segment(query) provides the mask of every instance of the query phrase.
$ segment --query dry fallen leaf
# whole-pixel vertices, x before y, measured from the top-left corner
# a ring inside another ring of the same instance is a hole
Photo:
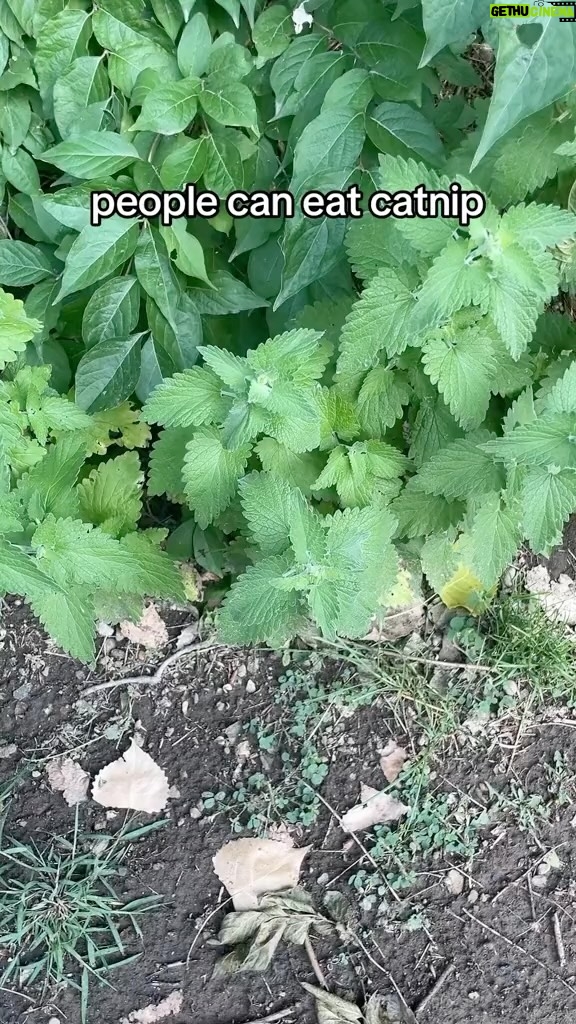
[[[169,795],[169,784],[165,773],[155,761],[132,740],[131,746],[120,758],[106,766],[96,777],[92,792],[93,799],[103,806],[113,808],[125,808],[152,813],[162,811],[166,806]]]
[[[73,806],[87,799],[90,776],[82,769],[78,763],[69,758],[61,760],[52,760],[47,766],[46,771],[51,790],[55,792],[62,792],[64,798],[69,806]]]
[[[387,794],[362,784],[361,789],[361,803],[353,807],[344,814],[341,821],[343,827],[348,831],[353,832],[367,829],[377,824],[396,821],[411,809],[406,805]]]
[[[163,1020],[167,1017],[180,1013],[183,1006],[183,994],[181,990],[175,990],[158,1004],[151,1004],[141,1009],[131,1012],[128,1017],[122,1018],[120,1024],[156,1024],[156,1022]]]
[[[159,614],[154,604],[148,604],[140,620],[137,624],[126,621],[120,622],[120,630],[123,636],[132,643],[140,645],[148,649],[156,649],[164,646],[170,641],[166,626]]]
[[[213,859],[213,866],[216,874],[231,896],[236,911],[252,910],[258,908],[258,896],[293,888],[297,886],[302,863],[310,847],[294,849],[291,842],[251,838],[243,838],[228,842],[218,852]]]
[[[384,748],[381,752],[380,763],[383,773],[388,782],[391,783],[397,778],[405,763],[409,758],[407,751],[392,739]]]

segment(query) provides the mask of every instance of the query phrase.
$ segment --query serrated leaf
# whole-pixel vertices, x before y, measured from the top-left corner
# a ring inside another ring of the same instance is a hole
[[[144,415],[150,422],[157,422],[167,427],[187,427],[222,421],[227,413],[229,406],[228,400],[222,396],[222,383],[214,372],[206,368],[192,367],[161,383],[154,391],[144,406]]]
[[[495,585],[508,565],[512,563],[516,555],[521,539],[521,533],[518,515],[502,504],[499,494],[487,495],[473,518],[470,533],[472,570],[488,589]]]
[[[287,553],[261,559],[234,582],[225,600],[220,613],[218,625],[220,634],[226,643],[241,644],[265,641],[272,646],[279,646],[296,635],[305,620],[299,595],[296,591],[278,589],[273,585],[293,564],[293,554]]]
[[[172,501],[185,503],[184,486],[182,474],[187,443],[194,437],[194,427],[170,427],[160,432],[158,440],[154,443],[150,455],[148,481],[148,494],[153,495],[167,494]]]
[[[462,519],[465,509],[464,504],[458,501],[448,501],[444,496],[426,493],[418,477],[413,477],[407,484],[403,491],[391,504],[391,510],[398,520],[398,536],[408,538],[425,537],[436,531],[448,530],[452,526],[456,526]]]
[[[346,320],[340,340],[340,354],[337,367],[338,374],[343,377],[372,367],[380,351],[385,350],[389,356],[401,353],[412,340],[408,326],[415,303],[411,292],[391,269],[384,267],[370,283],[352,309]]]
[[[299,494],[282,478],[266,473],[253,473],[243,479],[240,485],[240,495],[243,512],[248,524],[251,534],[261,551],[266,555],[282,554],[290,545],[290,533],[294,514],[299,502]]]
[[[33,611],[47,630],[63,650],[72,656],[86,663],[94,662],[95,648],[94,639],[96,631],[95,622],[95,615],[92,603],[82,588],[69,588],[65,590],[55,590],[49,593],[35,594],[29,599]]]
[[[525,465],[540,466],[553,465],[563,467],[576,467],[576,421],[574,416],[569,414],[557,414],[530,424],[520,425],[503,437],[483,443],[480,447],[494,458],[505,463],[517,462]]]
[[[18,481],[17,489],[27,506],[30,519],[39,521],[46,513],[52,513],[57,517],[75,514],[77,506],[73,489],[82,466],[86,459],[86,443],[76,432],[65,435],[49,448],[43,459]]]
[[[479,325],[466,329],[437,331],[424,342],[422,360],[425,371],[438,389],[455,417],[465,429],[471,429],[480,425],[485,417],[490,400],[492,383],[496,368],[489,337]]]
[[[400,373],[379,365],[369,371],[364,380],[358,396],[358,416],[363,430],[373,437],[382,438],[387,430],[403,415],[403,407],[409,403],[412,392],[405,379]]]
[[[26,315],[23,302],[0,288],[0,369],[4,368],[5,364],[13,360],[17,353],[24,350],[28,341],[43,328],[41,323],[37,320]]]
[[[216,428],[207,426],[198,429],[187,446],[183,470],[184,490],[190,506],[194,512],[199,526],[203,529],[216,519],[219,514],[228,506],[236,491],[239,478],[242,476],[251,452],[251,446],[245,444],[233,450],[224,448],[219,432]]]
[[[91,471],[77,486],[80,515],[83,521],[101,527],[103,531],[115,537],[119,537],[136,529],[142,511],[142,483],[144,478],[138,454],[133,450],[102,463]]]
[[[442,495],[449,499],[465,499],[484,496],[484,494],[499,490],[505,485],[505,478],[502,470],[484,449],[497,442],[479,445],[470,440],[462,439],[453,442],[433,456],[419,471],[418,478],[423,489],[428,493],[435,495]]]
[[[522,521],[524,534],[534,552],[548,556],[553,548],[562,542],[564,524],[576,509],[576,473],[572,470],[560,470],[542,465],[531,467],[526,473],[522,490]]]

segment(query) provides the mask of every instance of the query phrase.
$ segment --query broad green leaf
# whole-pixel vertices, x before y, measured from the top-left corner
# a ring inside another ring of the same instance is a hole
[[[382,348],[391,356],[401,353],[412,340],[409,326],[415,303],[412,293],[393,270],[384,268],[370,283],[352,309],[343,328],[340,341],[340,356],[338,362],[338,374],[342,377],[370,369]]]
[[[151,395],[144,408],[144,416],[150,422],[155,422],[167,427],[187,427],[222,421],[225,417],[230,404],[222,395],[222,382],[212,370],[205,368],[193,367],[162,382]]]
[[[86,663],[94,662],[95,650],[94,638],[96,631],[95,617],[92,603],[82,588],[68,588],[44,593],[33,593],[30,597],[30,603],[33,611],[47,631],[51,634],[62,649],[72,656]]]
[[[403,407],[409,403],[412,392],[402,374],[381,365],[370,370],[364,380],[358,396],[358,416],[363,429],[372,437],[383,438],[385,433],[403,414]]]
[[[242,188],[244,184],[244,174],[241,156],[238,148],[227,139],[211,134],[206,136],[204,149],[205,163],[203,172],[205,188],[213,190],[222,198],[226,198],[230,192]]]
[[[294,557],[289,553],[259,559],[255,566],[249,566],[247,570],[231,587],[219,616],[219,631],[225,643],[241,644],[258,642],[264,640],[272,646],[280,646],[295,635],[304,624],[305,619],[300,595],[296,591],[279,589],[274,585],[291,567]]]
[[[468,329],[456,327],[453,331],[437,331],[424,343],[422,360],[424,369],[443,397],[453,415],[465,429],[472,429],[482,423],[486,415],[491,395],[493,381],[496,370],[496,364],[492,351],[489,335],[474,327]]]
[[[87,47],[92,31],[91,17],[84,11],[66,9],[61,11],[45,24],[39,38],[34,61],[40,92],[50,111],[51,107],[51,95],[54,84],[66,71],[76,57],[87,55]]]
[[[187,445],[194,435],[195,427],[173,427],[161,431],[158,439],[154,444],[150,454],[148,484],[148,493],[152,495],[159,495],[166,494],[174,501],[185,503],[184,488],[182,473]]]
[[[0,133],[5,144],[14,152],[25,140],[29,130],[32,113],[29,102],[24,93],[19,90],[13,90],[9,92],[0,92]]]
[[[489,12],[482,0],[423,0],[423,23],[427,38],[426,46],[422,57],[421,64],[426,64],[441,50],[453,43],[464,43],[473,32],[477,29],[487,16]]]
[[[150,131],[159,133],[163,135],[174,135],[188,128],[193,120],[197,110],[198,96],[201,86],[200,78],[190,77],[179,81],[160,86],[145,97],[141,112],[132,128],[133,131]]]
[[[103,57],[78,57],[72,63],[66,72],[58,78],[54,85],[54,118],[62,138],[66,139],[81,116],[91,104],[109,100],[109,84]],[[103,173],[114,173],[110,168]]]
[[[143,229],[137,243],[134,262],[136,275],[143,289],[155,302],[171,326],[176,330],[174,313],[179,303],[181,294],[180,286],[172,268],[165,244],[160,234],[148,224]]]
[[[89,225],[84,228],[72,244],[67,256],[59,294],[57,300],[83,288],[109,275],[133,255],[138,241],[139,228],[136,222],[113,215],[97,227]]]
[[[294,35],[294,29],[291,10],[280,4],[264,8],[255,23],[252,35],[253,41],[257,51],[260,65],[282,54],[288,47]]]
[[[199,102],[206,114],[222,125],[235,126],[243,126],[258,131],[258,116],[254,98],[249,88],[241,82],[231,81],[226,72],[213,72],[203,83],[203,87],[199,95]]]
[[[392,152],[399,148],[401,152],[405,149],[414,151],[420,157],[433,164],[441,164],[444,159],[444,146],[432,122],[416,108],[404,103],[383,102],[371,113],[367,122],[367,132],[373,143],[383,152]]]
[[[139,153],[132,144],[114,132],[87,132],[61,143],[44,152],[41,158],[46,162],[51,163],[77,178],[93,179],[101,175],[115,174],[139,159]]]
[[[576,23],[561,23],[558,17],[533,17],[528,24],[504,18],[499,26],[499,41],[492,99],[481,139],[472,164],[473,169],[496,142],[523,119],[547,106],[565,94],[576,77]]]
[[[23,351],[27,343],[41,330],[42,325],[38,320],[28,317],[25,311],[23,302],[0,289],[0,368],[3,369],[6,363],[11,361],[16,357],[16,353]]]
[[[202,76],[206,70],[212,44],[212,34],[207,20],[202,12],[194,15],[187,23],[182,33],[177,50],[178,65],[183,76]]]
[[[75,394],[77,403],[82,409],[91,412],[114,408],[119,405],[133,393],[139,378],[140,368],[140,347],[141,333],[124,338],[110,338],[97,344],[86,352],[79,362],[76,373]]]
[[[85,308],[82,321],[82,337],[87,348],[91,348],[101,342],[114,338],[128,337],[136,327],[140,308],[140,292],[138,282],[134,276],[127,275],[111,279],[103,284],[93,293]]]
[[[488,493],[501,490],[505,482],[504,473],[491,456],[483,450],[487,445],[479,446],[470,440],[458,439],[449,444],[431,458],[420,470],[417,478],[425,492],[435,495],[441,495],[450,500],[457,499],[479,498]]]
[[[190,277],[198,278],[210,285],[210,281],[206,269],[204,252],[201,244],[197,238],[186,230],[186,221],[181,219],[174,221],[171,227],[162,229],[162,236],[166,244],[169,254],[176,252],[175,265],[180,271]]]
[[[128,5],[113,3],[99,6],[92,17],[94,34],[99,43],[108,53],[108,72],[111,82],[126,96],[130,96],[139,75],[144,67],[154,69],[161,73],[163,81],[176,81],[180,77],[175,55],[171,50],[171,40],[155,23],[142,17],[142,7],[138,4],[138,9],[133,13]]]
[[[144,477],[137,452],[130,451],[101,463],[88,474],[77,486],[80,515],[83,521],[98,526],[105,532],[114,537],[119,537],[136,529],[142,510],[142,485]]]
[[[35,284],[48,278],[57,276],[53,264],[39,247],[22,241],[9,239],[0,239],[0,285],[6,285],[19,288]]]
[[[197,139],[187,139],[176,149],[169,153],[162,165],[160,172],[161,182],[165,189],[179,189],[189,183],[194,183],[199,181],[205,168],[207,151],[207,137],[203,136]]]
[[[524,535],[535,552],[548,556],[554,547],[562,543],[564,524],[576,509],[576,472],[572,469],[559,470],[554,466],[541,465],[529,469],[526,474],[522,491],[522,519]]]
[[[19,148],[13,153],[5,147],[2,152],[1,165],[2,172],[7,181],[22,192],[32,196],[38,194],[41,188],[39,173],[34,160],[24,148]]]
[[[158,21],[162,26],[172,41],[174,42],[184,21],[184,14],[178,0],[151,0],[152,7]]]
[[[560,413],[541,418],[538,422],[518,426],[505,436],[482,444],[480,448],[499,461],[535,466],[543,466],[576,467],[576,417],[572,414]]]
[[[521,533],[518,516],[508,508],[502,505],[500,495],[488,495],[476,513],[472,522],[470,535],[472,562],[472,570],[488,589],[495,585],[508,565],[514,561],[521,541]]]

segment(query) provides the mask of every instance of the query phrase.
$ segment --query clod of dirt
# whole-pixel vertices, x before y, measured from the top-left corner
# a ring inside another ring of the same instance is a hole
[[[244,838],[227,842],[218,852],[213,859],[214,871],[231,896],[235,911],[241,911],[257,909],[259,896],[297,887],[302,863],[311,847],[294,849],[291,837],[287,836],[285,840],[281,842],[266,839]]]
[[[345,813],[341,820],[341,824],[348,831],[353,832],[365,830],[377,824],[396,821],[410,810],[408,806],[392,797],[387,793],[376,790],[361,783],[361,803],[353,807]]]
[[[450,869],[445,877],[445,886],[450,893],[455,896],[459,896],[463,892],[464,886],[464,877],[457,869]]]
[[[380,764],[384,775],[389,783],[394,782],[406,762],[409,758],[407,751],[392,739],[384,748],[381,752],[380,759]]]
[[[0,746],[0,759],[8,759],[14,756],[17,752],[17,744],[11,743]]]
[[[545,613],[551,620],[573,626],[576,626],[576,582],[566,575],[561,573],[557,581],[552,580],[546,567],[538,564],[527,572],[525,582],[525,589],[537,598]]]
[[[126,621],[120,622],[120,630],[123,637],[133,643],[149,649],[157,649],[166,645],[170,641],[166,625],[160,616],[154,604],[148,604],[140,620],[137,624]]]
[[[122,1018],[119,1024],[154,1024],[170,1016],[175,1015],[181,1012],[183,1005],[183,994],[181,990],[175,990],[158,1004],[150,1004],[143,1008],[132,1012],[126,1017]]]
[[[165,809],[169,796],[169,784],[165,773],[155,761],[132,740],[130,748],[117,760],[107,765],[96,777],[92,792],[93,800],[105,807],[137,810],[155,814]]]
[[[67,804],[71,807],[87,799],[90,779],[89,774],[84,771],[79,764],[70,758],[66,758],[62,760],[53,760],[47,765],[46,772],[51,790],[55,792],[61,792]]]

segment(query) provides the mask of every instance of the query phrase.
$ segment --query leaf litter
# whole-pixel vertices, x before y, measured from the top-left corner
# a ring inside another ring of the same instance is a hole
[[[159,614],[154,603],[149,603],[138,622],[122,621],[119,626],[122,636],[130,642],[148,649],[158,649],[168,645],[169,637],[166,624]]]
[[[297,886],[303,861],[310,849],[309,846],[295,849],[291,838],[288,834],[283,841],[253,838],[242,838],[228,842],[219,850],[213,859],[214,871],[231,896],[236,911],[254,910],[258,908],[258,900],[260,896],[284,890],[290,890]]]
[[[410,811],[411,808],[384,791],[379,791],[361,783],[361,802],[351,808],[342,816],[341,823],[344,828],[350,832],[362,831],[370,828],[374,825],[394,822],[398,820]]]
[[[176,1014],[180,1013],[183,1007],[183,994],[181,990],[175,990],[158,1004],[150,1004],[143,1008],[131,1012],[128,1016],[121,1019],[120,1024],[154,1024]]]
[[[390,783],[394,782],[402,770],[405,764],[409,759],[409,755],[406,749],[397,744],[393,739],[382,750],[380,756],[380,765],[386,780]]]
[[[95,779],[92,791],[93,799],[102,806],[110,808],[129,809],[151,813],[156,813],[165,809],[169,797],[170,789],[167,777],[162,768],[133,739],[129,748],[121,757],[109,764],[99,772]]]
[[[63,759],[57,759],[50,761],[46,768],[46,772],[52,792],[61,792],[66,802],[70,807],[87,800],[90,780],[90,775],[82,769],[80,765],[71,758],[67,757]]]

